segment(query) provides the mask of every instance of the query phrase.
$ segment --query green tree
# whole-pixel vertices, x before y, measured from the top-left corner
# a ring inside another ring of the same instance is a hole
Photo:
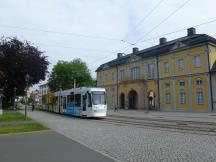
[[[42,80],[44,80],[46,75],[49,63],[46,56],[44,56],[42,51],[38,50],[38,48],[31,45],[29,42],[25,41],[22,42],[15,37],[11,38],[6,38],[2,37],[0,40],[0,88],[4,88],[4,103],[8,105],[9,104],[13,103],[14,97],[14,90],[15,86],[17,88],[16,93],[16,95],[23,95],[27,84],[25,80],[25,74],[29,74],[30,78],[29,79],[28,86],[33,86],[31,85],[36,84]]]
[[[58,62],[53,68],[49,78],[49,86],[51,91],[55,91],[59,89],[61,87],[62,89],[66,89],[73,88],[74,86],[74,80],[76,84],[76,87],[87,86],[93,86],[94,84],[94,82],[92,78],[89,70],[85,62],[84,62],[80,59],[74,59],[74,60],[67,62],[69,61],[58,61]]]

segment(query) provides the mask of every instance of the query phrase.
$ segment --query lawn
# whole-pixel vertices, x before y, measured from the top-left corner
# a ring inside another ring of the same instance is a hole
[[[18,121],[20,121],[25,120],[25,116],[22,114],[16,111],[4,110],[3,111],[3,115],[0,115],[0,123],[3,122]],[[30,120],[29,117],[28,120]]]
[[[4,110],[3,115],[0,115],[0,134],[14,133],[21,132],[27,132],[34,131],[47,130],[48,128],[37,122],[29,118],[28,117],[26,121],[25,118],[25,116],[19,112],[16,111]]]
[[[1,125],[0,128],[0,134],[14,133],[23,132],[29,132],[34,131],[47,130],[48,128],[39,123],[33,122],[35,123],[29,123],[15,124],[11,124]]]

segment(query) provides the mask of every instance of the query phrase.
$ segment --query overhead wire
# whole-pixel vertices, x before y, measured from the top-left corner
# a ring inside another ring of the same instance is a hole
[[[122,40],[122,41],[126,41],[125,40],[133,31],[137,29],[137,27],[141,25],[155,10],[162,4],[162,2],[166,1],[165,0],[161,0],[146,14],[138,23],[137,22],[135,26],[134,24],[134,26],[125,36]]]
[[[161,25],[165,22],[176,13],[188,3],[192,0],[187,0],[182,4],[177,8],[177,9],[172,12],[159,23],[150,30],[136,41],[134,44],[136,44],[141,41],[142,41],[142,39],[151,33]]]
[[[128,47],[133,46],[139,43],[140,40],[141,42],[141,40],[152,32],[162,24],[166,21],[178,11],[182,8],[188,3],[190,3],[188,2],[192,0],[187,0],[182,4],[181,4],[177,9],[172,12],[166,17],[158,24],[155,26],[148,32],[143,36],[136,41],[137,42],[132,43],[124,48],[124,49],[123,48],[124,52],[128,51],[126,50],[125,49],[128,49]],[[106,57],[110,56],[108,55],[109,56],[104,56]],[[163,2],[162,0],[161,4]]]
[[[159,35],[151,37],[142,41],[138,43],[136,44],[138,44],[148,41],[160,38],[160,37],[173,34],[181,32],[186,30],[189,28],[184,28],[171,32]],[[216,22],[216,19],[212,19],[214,20],[207,21],[193,26],[191,27],[197,27],[209,24],[215,22]],[[131,46],[129,45],[128,45],[117,52],[120,52],[122,50],[129,49],[127,48]],[[97,61],[99,61],[108,57],[110,55],[106,55],[108,56],[105,56],[101,58],[97,59]],[[125,51],[122,53],[127,52]],[[215,36],[216,36],[216,35],[212,35]],[[113,51],[112,53],[114,53]]]
[[[76,37],[82,37],[90,39],[102,39],[107,40],[118,41],[122,42],[122,40],[117,38],[113,38],[102,36],[90,35],[80,34],[69,32],[63,32],[59,31],[47,30],[43,29],[31,28],[18,26],[14,26],[2,24],[0,24],[0,27],[3,28],[9,28],[23,30],[35,31],[40,32],[55,34],[64,35],[68,35]]]

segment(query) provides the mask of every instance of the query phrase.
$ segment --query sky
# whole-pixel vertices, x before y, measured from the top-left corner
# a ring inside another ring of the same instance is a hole
[[[155,0],[79,0],[0,0],[0,36],[11,37],[16,37],[21,40],[27,40],[40,49],[47,56],[50,63],[49,68],[50,72],[52,68],[59,60],[69,61],[76,58],[80,58],[87,63],[93,77],[97,77],[95,71],[100,65],[117,57],[118,52],[127,54],[131,53],[133,47],[137,47],[141,50],[158,44],[161,35],[182,29],[186,29],[216,19],[215,7],[216,5],[216,0]],[[198,33],[204,33],[216,37],[216,20],[214,22],[202,25],[196,27]],[[186,36],[186,30],[165,36],[168,41],[181,37]],[[136,43],[138,44],[132,45],[129,43]]]

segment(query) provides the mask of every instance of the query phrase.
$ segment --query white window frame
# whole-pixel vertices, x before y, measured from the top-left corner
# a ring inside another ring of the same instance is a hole
[[[204,103],[204,95],[202,91],[198,91],[197,93],[196,91],[196,100],[198,105],[203,105]]]
[[[148,63],[148,77],[149,77],[153,78],[155,74],[155,64],[154,63],[150,63],[149,65]]]
[[[198,85],[202,85],[203,83],[202,79],[201,78],[197,78],[199,79],[196,79],[195,84]]]
[[[179,103],[181,104],[185,104],[186,102],[186,96],[185,92],[180,92],[179,95]]]
[[[130,69],[130,77],[133,81],[134,80],[140,79],[140,74],[141,76],[140,72],[140,68],[141,67],[137,66]]]
[[[179,82],[179,86],[182,87],[186,86],[185,85],[185,81],[184,80],[180,80]]]
[[[167,73],[169,72],[169,62],[164,62],[164,72]]]
[[[196,55],[196,56],[194,56],[194,66],[195,68],[200,68],[201,67],[201,58],[200,55]],[[199,59],[198,58],[199,58]],[[197,60],[198,59],[198,60]],[[198,61],[199,60],[199,61]]]
[[[179,59],[178,62],[178,69],[180,70],[184,70],[184,59]]]
[[[170,104],[171,102],[171,94],[170,93],[166,93],[165,96],[165,102],[166,104]]]
[[[165,83],[165,88],[168,89],[170,88],[170,83],[168,82]]]
[[[119,80],[120,82],[124,80],[125,78],[125,70],[120,70],[119,73]]]

